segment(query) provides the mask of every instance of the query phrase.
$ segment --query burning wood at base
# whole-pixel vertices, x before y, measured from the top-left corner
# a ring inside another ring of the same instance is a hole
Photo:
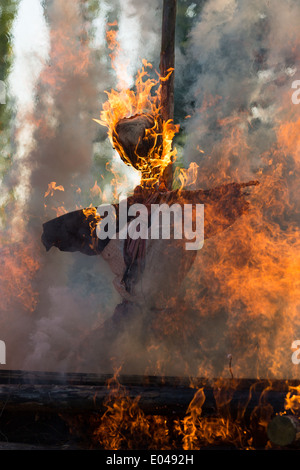
[[[1,371],[0,380],[1,432],[7,437],[6,448],[18,442],[20,450],[24,444],[42,446],[46,444],[65,448],[112,450],[180,450],[189,451],[205,449],[215,449],[244,450],[299,449],[299,416],[300,390],[295,381],[278,380],[236,379],[229,378],[213,379],[148,376],[129,376],[116,374],[112,376],[93,374],[62,374],[42,372]]]

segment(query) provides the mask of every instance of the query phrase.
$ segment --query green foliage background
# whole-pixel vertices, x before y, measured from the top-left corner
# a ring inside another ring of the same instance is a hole
[[[7,87],[7,80],[11,69],[13,56],[13,39],[11,35],[11,29],[18,10],[19,0],[1,0],[0,11],[0,79],[4,82]],[[0,104],[0,177],[10,163],[12,149],[11,132],[11,126],[13,115],[12,101],[9,96],[8,89],[7,89],[6,98],[6,104]]]

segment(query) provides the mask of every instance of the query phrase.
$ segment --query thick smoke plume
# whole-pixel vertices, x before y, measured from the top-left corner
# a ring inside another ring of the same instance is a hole
[[[197,186],[207,188],[226,182],[258,179],[260,184],[249,199],[251,206],[249,215],[243,217],[229,230],[214,239],[207,241],[186,283],[186,299],[193,307],[187,314],[191,314],[199,335],[199,373],[210,375],[228,374],[228,354],[232,355],[236,374],[248,376],[293,376],[297,371],[291,361],[291,344],[299,335],[299,211],[299,121],[299,108],[292,103],[292,83],[300,74],[299,37],[298,21],[300,16],[300,4],[295,1],[249,2],[241,0],[210,1],[205,4],[199,19],[190,35],[188,61],[178,65],[179,73],[193,81],[193,87],[187,91],[187,102],[193,105],[186,112],[192,116],[185,124],[187,138],[183,153],[186,164],[195,161],[198,165]]]
[[[108,72],[96,61],[89,43],[89,27],[82,2],[65,2],[56,0],[46,3],[45,12],[50,34],[49,56],[40,74],[35,91],[35,108],[28,114],[24,116],[16,135],[21,134],[25,126],[33,130],[30,141],[19,159],[15,159],[6,184],[13,189],[19,187],[22,194],[6,207],[8,217],[5,235],[14,234],[4,260],[6,268],[2,285],[4,290],[8,285],[12,291],[2,295],[11,299],[11,305],[4,306],[3,328],[2,333],[6,338],[7,350],[7,366],[11,368],[39,368],[46,369],[67,367],[67,358],[88,320],[82,313],[93,316],[97,315],[99,304],[107,301],[107,294],[95,303],[93,292],[88,296],[86,279],[89,275],[89,266],[86,261],[74,256],[69,258],[57,252],[47,256],[40,240],[43,222],[54,217],[61,212],[72,210],[81,205],[80,195],[85,193],[90,187],[90,174],[92,166],[93,143],[98,131],[91,118],[98,114],[100,86],[104,87]],[[52,182],[63,190],[50,191],[46,197],[48,185]],[[30,296],[32,305],[26,306],[23,296]],[[94,269],[90,276],[93,284]],[[96,280],[101,282],[101,273]],[[24,141],[18,143],[24,147]]]
[[[107,141],[105,128],[101,129],[92,119],[98,116],[105,96],[104,91],[114,86],[115,77],[108,59],[108,52],[105,41],[106,24],[117,19],[119,24],[118,36],[132,79],[142,62],[144,46],[150,54],[157,31],[144,26],[140,22],[140,8],[137,2],[100,2],[99,19],[91,18],[88,9],[88,2],[55,0],[44,2],[44,13],[49,35],[46,58],[35,85],[33,106],[16,110],[15,149],[12,166],[2,183],[2,191],[6,194],[14,193],[14,198],[7,198],[5,209],[6,216],[1,236],[2,243],[1,258],[2,267],[1,280],[1,334],[7,345],[7,369],[77,370],[78,366],[76,355],[77,347],[89,332],[109,316],[120,299],[112,284],[113,276],[101,256],[91,259],[77,253],[61,253],[56,249],[47,254],[41,243],[42,223],[60,214],[93,204],[100,203],[103,195],[111,196],[109,189],[101,187],[101,175],[93,160],[95,149],[103,160],[102,168],[112,159],[113,151]],[[138,45],[132,54],[132,44]]]

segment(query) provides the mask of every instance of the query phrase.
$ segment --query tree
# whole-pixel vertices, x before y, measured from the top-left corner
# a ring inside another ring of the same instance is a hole
[[[11,28],[17,12],[19,0],[1,0],[0,17],[0,78],[2,85],[3,97],[5,98],[0,105],[0,146],[1,150],[0,157],[0,176],[1,176],[9,164],[11,153],[11,149],[10,132],[13,113],[11,100],[8,95],[7,88],[7,80],[11,69],[12,61],[12,43]]]

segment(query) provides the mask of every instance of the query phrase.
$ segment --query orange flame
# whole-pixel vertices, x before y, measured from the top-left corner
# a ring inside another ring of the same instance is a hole
[[[125,73],[118,71],[118,75],[119,83],[117,87],[119,91],[113,89],[109,92],[106,92],[108,99],[103,105],[100,115],[100,119],[94,119],[94,121],[108,128],[108,135],[113,147],[117,149],[119,153],[127,164],[131,165],[117,137],[116,127],[121,119],[128,118],[139,115],[145,115],[151,117],[154,122],[152,128],[147,130],[145,137],[147,139],[153,139],[154,144],[146,159],[140,158],[137,169],[142,172],[142,181],[153,185],[158,182],[162,176],[165,169],[171,162],[175,160],[177,152],[173,147],[173,140],[176,133],[179,129],[179,126],[174,124],[172,120],[162,122],[160,114],[160,81],[164,81],[168,80],[174,69],[169,69],[166,77],[161,77],[157,80],[150,78],[147,69],[152,68],[152,64],[143,59],[143,64],[142,69],[138,70],[135,82],[135,91],[125,87],[120,81],[120,77]],[[108,47],[113,51],[111,55],[113,68],[115,68],[115,62],[120,50],[120,46],[116,39],[117,31],[107,31]],[[162,146],[157,144],[159,138],[162,138]]]
[[[164,121],[160,126],[160,88],[152,95],[153,89],[159,82],[150,78],[144,79],[147,75],[144,65],[141,70],[138,71],[136,81],[136,91],[125,89],[119,91],[113,90],[107,92],[108,100],[104,103],[102,111],[100,115],[100,120],[94,119],[98,124],[108,127],[108,135],[113,147],[117,148],[121,154],[125,154],[118,141],[114,136],[116,133],[116,126],[121,119],[143,114],[154,118],[154,125],[148,132],[147,138],[152,137],[156,144],[158,137],[162,137],[162,146],[158,148],[155,144],[145,160],[141,159],[138,170],[147,175],[143,180],[151,180],[154,185],[162,175],[166,167],[176,158],[177,152],[173,147],[173,140],[176,133],[179,129],[179,126],[173,124],[172,120]],[[154,177],[152,172],[148,170],[157,170],[159,167],[158,175]],[[124,161],[128,160],[125,155]]]
[[[127,70],[128,62],[124,62],[124,58],[121,58],[121,54],[122,50],[119,43],[117,39],[118,31],[113,29],[106,29],[106,38],[109,50],[111,51],[109,55],[111,62],[112,67],[116,73],[118,81],[117,86],[118,89],[123,89],[128,87],[128,74]],[[118,26],[117,20],[112,23],[108,23],[108,26]]]
[[[290,386],[287,394],[285,398],[285,410],[289,410],[294,414],[300,415],[300,385],[296,386]]]
[[[9,311],[11,305],[17,304],[17,309],[23,309],[31,314],[35,310],[39,297],[38,293],[33,286],[32,281],[39,268],[39,262],[33,256],[34,249],[31,243],[18,243],[18,242],[7,244],[2,240],[1,258],[0,289],[0,308],[2,312]],[[14,292],[14,296],[7,295],[8,292]]]
[[[48,184],[48,188],[46,192],[45,193],[44,197],[51,196],[52,196],[54,195],[54,191],[58,190],[60,191],[64,191],[64,187],[61,185],[57,186],[56,183],[57,182],[51,182]]]
[[[267,427],[274,414],[273,406],[267,401],[268,393],[272,388],[271,384],[267,385],[261,389],[258,404],[249,410],[246,416],[246,410],[252,398],[252,394],[259,382],[253,383],[249,388],[247,400],[234,407],[236,411],[232,412],[230,408],[234,394],[238,386],[238,381],[215,380],[211,385],[215,401],[215,409],[205,408],[206,394],[203,387],[196,388],[194,395],[183,417],[166,418],[161,415],[146,415],[140,405],[141,396],[132,398],[128,389],[120,383],[115,375],[108,383],[109,394],[104,403],[106,410],[100,417],[95,416],[90,423],[94,431],[93,435],[98,447],[108,450],[149,449],[169,450],[167,449],[198,450],[212,446],[216,448],[219,446],[247,450],[253,450],[257,442],[260,441],[260,447],[266,449],[271,446],[267,436]],[[299,401],[297,401],[297,410],[299,413]],[[299,399],[299,389],[297,393]]]
[[[97,424],[94,433],[94,437],[96,442],[100,443],[102,448],[109,450],[132,449],[141,449],[145,448],[162,450],[170,448],[169,443],[169,437],[167,424],[165,418],[161,416],[146,416],[139,406],[140,397],[131,398],[125,387],[120,384],[115,375],[108,383],[110,394],[104,403],[106,410]]]

